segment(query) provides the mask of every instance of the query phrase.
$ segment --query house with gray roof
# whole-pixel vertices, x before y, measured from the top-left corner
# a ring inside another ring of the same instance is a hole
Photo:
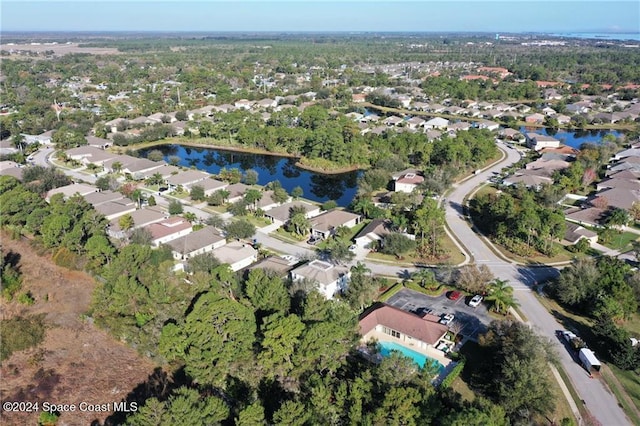
[[[208,173],[196,170],[188,170],[186,171],[182,171],[177,174],[171,176],[166,179],[167,185],[168,183],[170,189],[174,189],[178,187],[178,186],[189,187],[210,177]]]
[[[311,233],[313,237],[324,239],[328,238],[334,234],[338,228],[343,226],[349,228],[353,227],[360,223],[362,219],[360,215],[342,210],[334,209],[314,217],[310,220],[311,226]]]
[[[229,265],[231,269],[235,272],[249,266],[257,261],[258,252],[249,244],[238,241],[234,241],[213,250],[212,255],[222,263]]]
[[[314,260],[292,270],[290,274],[293,281],[300,281],[307,280],[315,283],[317,291],[328,299],[332,299],[337,292],[346,290],[347,285],[350,275],[350,271],[347,267],[336,265],[320,260]]]
[[[212,251],[225,245],[227,240],[221,235],[217,229],[211,226],[208,226],[199,230],[169,241],[167,244],[171,247],[173,255],[176,260],[186,260],[194,256]]]
[[[387,235],[391,232],[391,221],[384,219],[374,219],[369,223],[355,236],[354,241],[356,245],[362,248],[366,248],[372,244],[376,245]]]
[[[289,221],[291,211],[293,207],[299,207],[304,208],[306,218],[311,218],[320,214],[320,208],[317,206],[303,201],[295,200],[296,201],[289,202],[273,208],[265,212],[265,217],[271,220],[273,224],[283,225]]]
[[[99,190],[95,186],[79,183],[75,183],[52,189],[46,195],[45,200],[48,202],[54,195],[59,194],[63,194],[64,199],[67,199],[77,194],[81,196],[85,196],[94,192],[96,192]]]
[[[103,215],[109,221],[131,213],[135,212],[137,208],[137,203],[129,198],[122,198],[117,200],[105,202],[94,206],[95,210],[99,213]]]

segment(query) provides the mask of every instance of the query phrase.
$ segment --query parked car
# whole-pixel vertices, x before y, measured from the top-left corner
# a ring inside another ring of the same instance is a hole
[[[477,307],[482,302],[483,298],[481,295],[475,295],[469,302],[469,306],[473,307]]]
[[[440,319],[439,322],[444,325],[448,325],[454,320],[455,316],[452,314],[443,314]]]
[[[349,250],[351,251],[355,251],[357,248],[357,246],[355,245],[351,245],[350,247],[349,245]]]
[[[315,237],[311,237],[307,242],[309,245],[313,245],[317,244],[320,240],[320,239]]]
[[[448,298],[451,300],[456,301],[462,297],[462,293],[459,291],[452,291],[448,294]]]

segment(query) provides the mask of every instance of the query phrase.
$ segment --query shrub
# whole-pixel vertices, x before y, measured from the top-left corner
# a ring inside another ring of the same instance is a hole
[[[31,292],[25,292],[27,293],[22,293],[18,298],[18,302],[25,305],[29,306],[34,304],[35,300]]]
[[[446,389],[450,387],[453,382],[461,373],[464,368],[465,364],[465,360],[463,359],[458,362],[458,363],[451,371],[442,381],[440,385],[440,389]]]
[[[17,317],[6,320],[0,320],[0,330],[2,345],[0,345],[0,361],[4,360],[10,357],[12,353],[30,348],[39,344],[43,341],[45,333],[44,314],[39,315],[33,315],[25,317]]]

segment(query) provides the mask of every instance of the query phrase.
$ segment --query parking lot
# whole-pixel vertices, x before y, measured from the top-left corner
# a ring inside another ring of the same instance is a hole
[[[444,294],[434,297],[425,295],[415,291],[407,289],[402,289],[388,300],[386,303],[397,308],[420,315],[428,313],[439,316],[446,314],[453,314],[455,317],[455,321],[460,322],[463,326],[461,334],[468,337],[473,340],[477,340],[478,335],[486,331],[488,325],[492,320],[488,313],[486,306],[483,302],[475,308],[467,305],[472,296],[462,297],[456,301],[450,300]]]

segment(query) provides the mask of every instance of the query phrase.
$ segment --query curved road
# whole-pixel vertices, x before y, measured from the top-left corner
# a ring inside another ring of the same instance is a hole
[[[590,378],[584,369],[573,359],[571,355],[555,336],[556,331],[564,328],[537,300],[531,289],[535,283],[558,274],[556,268],[531,268],[512,264],[498,257],[487,245],[480,236],[473,231],[463,216],[462,207],[465,197],[479,185],[491,177],[494,172],[518,161],[521,157],[517,151],[504,145],[499,144],[508,155],[502,162],[458,185],[449,196],[446,205],[446,219],[450,229],[470,254],[478,265],[484,264],[500,279],[508,280],[515,291],[516,298],[520,305],[520,309],[528,319],[528,323],[542,336],[550,338],[564,369],[587,408],[604,426],[622,426],[631,424],[620,407],[616,398],[601,380]]]

